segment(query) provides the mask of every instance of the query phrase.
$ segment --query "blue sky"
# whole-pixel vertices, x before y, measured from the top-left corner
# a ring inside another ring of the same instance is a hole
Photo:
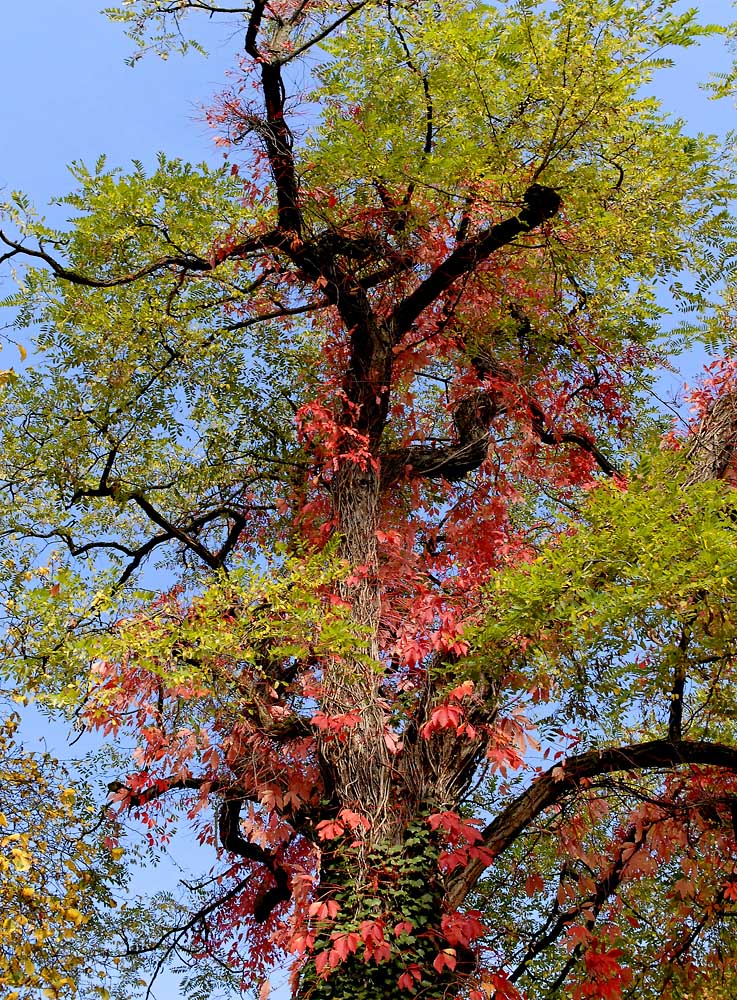
[[[224,72],[241,42],[236,37],[222,43],[221,32],[214,33],[202,17],[198,26],[212,36],[211,57],[206,60],[194,53],[184,59],[174,55],[167,62],[151,56],[131,68],[123,63],[133,44],[125,37],[121,25],[112,24],[98,12],[103,0],[34,0],[30,3],[5,3],[0,17],[0,94],[0,131],[4,148],[0,161],[0,186],[25,189],[39,205],[69,187],[66,164],[75,159],[94,161],[100,153],[106,153],[111,163],[127,164],[134,157],[150,163],[158,149],[195,161],[218,158],[208,128],[199,118],[199,108],[222,83]]]
[[[92,162],[103,152],[111,164],[127,165],[133,157],[151,165],[158,150],[190,160],[218,162],[221,158],[199,109],[222,85],[225,71],[242,45],[242,37],[211,28],[203,17],[196,21],[211,55],[207,61],[194,53],[183,59],[173,55],[166,63],[152,56],[129,68],[123,61],[132,49],[120,26],[109,23],[98,11],[98,0],[5,0],[0,16],[0,190],[23,189],[39,207],[71,186],[65,165],[76,158]],[[695,85],[712,70],[726,69],[727,59],[718,42],[678,55],[678,67],[664,75],[657,89],[668,108],[688,119],[694,130],[724,132],[736,126],[735,110],[728,102],[710,103]],[[724,22],[730,19],[731,6],[728,0],[711,0],[698,4],[703,18]],[[180,1000],[175,978],[163,977],[154,993],[157,1000]],[[686,371],[693,372],[705,359],[694,354],[686,360]],[[28,737],[38,739],[43,729],[35,720]],[[152,879],[164,879],[168,872],[165,866]],[[60,737],[56,731],[49,739],[58,746]],[[670,379],[671,388],[683,378]]]

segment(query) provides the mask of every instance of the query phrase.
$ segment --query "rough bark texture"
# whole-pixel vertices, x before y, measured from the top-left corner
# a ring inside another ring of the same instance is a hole
[[[341,595],[351,606],[352,617],[365,637],[361,659],[348,662],[339,659],[326,666],[323,682],[323,704],[325,713],[338,716],[354,712],[359,721],[348,726],[340,738],[323,740],[321,750],[329,770],[337,802],[370,818],[372,825],[371,840],[379,841],[392,836],[392,788],[389,752],[384,742],[385,713],[380,703],[379,690],[381,679],[378,633],[381,604],[377,575],[377,547],[376,532],[379,496],[379,479],[375,470],[348,463],[339,468],[334,489],[334,497],[337,525],[341,540],[341,554],[353,570],[350,579],[341,586]]]
[[[732,391],[718,397],[712,405],[703,420],[688,451],[688,457],[691,463],[691,469],[686,480],[687,485],[718,479],[724,479],[732,485],[737,485],[737,466],[735,462],[735,453],[737,449],[737,392]]]

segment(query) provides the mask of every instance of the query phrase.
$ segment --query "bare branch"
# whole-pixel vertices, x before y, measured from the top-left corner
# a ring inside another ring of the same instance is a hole
[[[261,66],[261,80],[266,116],[266,127],[261,130],[266,146],[267,153],[276,189],[278,210],[278,224],[281,231],[299,235],[302,230],[302,218],[298,203],[299,188],[292,150],[292,135],[285,119],[284,109],[286,94],[281,72],[278,38],[271,53],[261,52],[258,46],[258,35],[267,5],[266,0],[256,0],[247,28],[245,43],[246,52]]]
[[[677,660],[674,671],[669,714],[668,737],[673,742],[681,741],[682,735],[683,702],[685,690],[686,674],[686,653],[689,642],[689,635],[686,628],[682,627],[678,648]]]
[[[86,287],[97,288],[110,288],[132,283],[162,270],[176,268],[186,271],[206,272],[213,271],[221,261],[213,262],[194,254],[186,254],[161,257],[134,271],[109,278],[99,278],[70,269],[44,250],[29,248],[22,243],[13,240],[0,229],[0,240],[12,250],[0,258],[0,262],[18,255],[41,261],[48,265],[55,276],[61,280]],[[273,232],[250,237],[234,245],[223,259],[240,259],[256,251],[284,247],[283,234]]]
[[[12,253],[6,254],[1,260],[18,255],[40,260],[47,264],[57,278],[87,287],[102,288],[113,287],[131,283],[163,269],[177,267],[192,271],[208,271],[213,268],[210,262],[196,255],[178,255],[159,258],[147,265],[132,272],[112,278],[102,279],[83,274],[66,267],[48,253],[40,249],[33,249],[13,240],[0,229],[0,239],[7,246],[12,248]]]
[[[280,60],[280,65],[285,65],[325,39],[350,18],[368,5],[373,0],[359,0],[361,1],[353,5],[342,15],[322,30],[309,38],[309,39],[300,45],[289,51],[288,55],[283,56]]]
[[[291,899],[290,881],[286,870],[278,861],[275,853],[245,839],[240,832],[240,817],[241,799],[229,799],[223,805],[220,814],[218,827],[221,843],[225,849],[247,859],[264,865],[274,878],[275,886],[265,891],[254,904],[254,918],[261,923],[265,922],[278,905]]]
[[[575,432],[557,432],[550,430],[543,409],[537,401],[530,400],[528,406],[532,420],[533,429],[541,441],[546,444],[573,444],[590,454],[602,471],[608,476],[616,475],[617,469],[590,438]]]

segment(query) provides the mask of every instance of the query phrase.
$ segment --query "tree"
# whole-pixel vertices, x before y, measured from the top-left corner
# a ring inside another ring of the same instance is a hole
[[[111,924],[102,950],[118,960],[119,980],[83,987],[128,995],[137,977],[171,957],[189,966],[195,995],[218,983],[261,989],[271,961],[285,951],[296,957],[294,989],[301,998],[685,996],[689,988],[720,989],[734,974],[737,826],[733,497],[734,365],[716,366],[695,402],[705,426],[684,443],[651,406],[651,381],[683,335],[729,341],[730,298],[713,290],[734,257],[732,152],[665,115],[646,87],[671,50],[710,32],[666,0],[521,3],[258,0],[241,7],[198,0],[131,0],[107,13],[126,25],[140,53],[194,45],[183,33],[198,12],[242,25],[245,53],[234,82],[208,112],[229,160],[220,171],[161,158],[153,173],[74,165],[69,223],[53,229],[20,194],[4,205],[3,260],[21,271],[10,305],[20,328],[38,322],[37,366],[3,373],[3,534],[11,542],[3,573],[7,613],[4,666],[15,689],[137,748],[110,791],[113,813],[140,821],[154,850],[177,813],[217,852],[212,875],[191,886],[190,909],[169,896],[156,908],[129,907]],[[702,319],[668,337],[663,290]]]
[[[40,988],[47,996],[65,995],[81,976],[99,972],[99,959],[95,945],[115,904],[114,894],[126,881],[119,863],[119,848],[111,847],[110,835],[116,831],[95,817],[99,811],[92,803],[89,788],[76,780],[50,756],[26,753],[17,741],[18,715],[9,712],[0,727],[0,845],[3,854],[0,859],[2,916],[0,923],[0,983],[8,1000],[37,995]]]

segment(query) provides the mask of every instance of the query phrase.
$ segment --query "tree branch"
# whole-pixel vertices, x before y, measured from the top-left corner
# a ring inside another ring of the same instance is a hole
[[[104,279],[92,277],[73,270],[66,267],[49,254],[41,249],[33,249],[13,240],[0,229],[0,240],[13,251],[0,257],[1,262],[13,256],[21,255],[40,260],[48,265],[56,277],[82,286],[98,288],[113,287],[134,282],[159,270],[171,267],[179,267],[186,270],[207,271],[213,269],[210,262],[196,255],[181,255],[162,257],[130,273],[116,277]]]
[[[689,641],[689,637],[685,627],[683,626],[678,646],[677,660],[674,671],[669,714],[668,737],[673,743],[682,739],[683,700],[685,691],[686,673],[686,653]]]
[[[0,256],[0,263],[6,260],[19,255],[42,261],[47,264],[57,278],[81,286],[95,288],[110,288],[132,283],[164,269],[179,268],[185,271],[207,272],[215,269],[221,261],[214,262],[194,254],[186,254],[160,257],[135,271],[109,278],[97,278],[68,268],[44,250],[30,248],[19,242],[13,240],[0,229],[0,241],[11,248],[11,252]],[[223,259],[239,259],[257,250],[283,247],[283,233],[265,233],[242,241],[231,248]]]
[[[326,38],[351,17],[369,4],[372,0],[360,0],[360,2],[354,4],[342,15],[334,21],[300,45],[289,51],[288,55],[284,56],[280,59],[280,64],[285,65]]]
[[[529,232],[557,214],[561,203],[560,196],[551,188],[534,183],[524,194],[525,206],[519,214],[481,232],[477,237],[461,244],[395,309],[390,323],[397,343],[426,308],[430,305],[460,277],[468,273],[502,247],[512,242],[517,236]]]
[[[485,390],[481,390],[460,401],[455,410],[453,416],[458,438],[457,443],[443,447],[417,445],[384,453],[381,457],[382,477],[382,489],[390,486],[405,474],[410,478],[442,478],[449,482],[458,481],[481,465],[486,458],[490,437],[489,426],[498,412],[498,406],[493,394]]]
[[[615,856],[605,873],[596,881],[593,891],[580,903],[559,914],[555,923],[530,943],[524,955],[510,976],[510,982],[514,983],[525,973],[530,963],[552,945],[585,908],[589,914],[585,922],[586,929],[591,930],[603,905],[618,890],[628,862],[645,844],[650,826],[643,826],[639,832],[633,824],[619,845]]]
[[[538,777],[533,784],[508,805],[483,831],[483,845],[495,856],[506,850],[536,817],[580,787],[582,780],[620,771],[642,771],[690,764],[718,767],[737,772],[737,748],[718,743],[685,740],[676,743],[663,739],[640,744],[594,750],[565,760]],[[486,866],[483,862],[475,860],[449,882],[448,897],[452,909],[460,906],[468,893],[480,878]]]
[[[171,537],[176,538],[196,554],[209,566],[214,569],[221,569],[221,564],[217,556],[212,553],[186,531],[174,525],[163,516],[146,498],[134,492],[129,498],[138,505],[151,521],[159,526]]]
[[[573,444],[590,454],[602,471],[608,476],[616,475],[617,469],[592,440],[582,434],[574,432],[553,432],[548,427],[547,420],[540,404],[535,400],[530,400],[528,406],[532,421],[533,429],[541,441],[546,444]]]
[[[302,230],[302,218],[298,203],[299,188],[292,150],[292,135],[284,117],[285,89],[281,73],[282,60],[278,51],[278,37],[271,54],[263,54],[258,48],[258,35],[267,5],[266,0],[256,0],[247,28],[245,42],[245,50],[261,67],[261,82],[266,114],[266,127],[262,131],[270,166],[276,189],[278,212],[278,227],[283,232],[291,232],[299,236]]]
[[[107,788],[112,795],[124,791],[129,792],[123,804],[128,808],[138,808],[155,800],[172,791],[191,790],[200,790],[204,784],[211,784],[211,791],[217,791],[220,786],[216,781],[209,782],[204,778],[183,778],[171,777],[155,784],[140,792],[134,792],[123,783],[118,781],[108,783]]]
[[[291,899],[291,890],[287,871],[278,863],[275,853],[243,838],[240,831],[240,811],[242,803],[240,799],[225,800],[220,812],[218,827],[221,843],[225,849],[240,856],[264,865],[274,878],[275,886],[265,891],[254,904],[254,918],[260,923],[264,923],[278,905]]]

